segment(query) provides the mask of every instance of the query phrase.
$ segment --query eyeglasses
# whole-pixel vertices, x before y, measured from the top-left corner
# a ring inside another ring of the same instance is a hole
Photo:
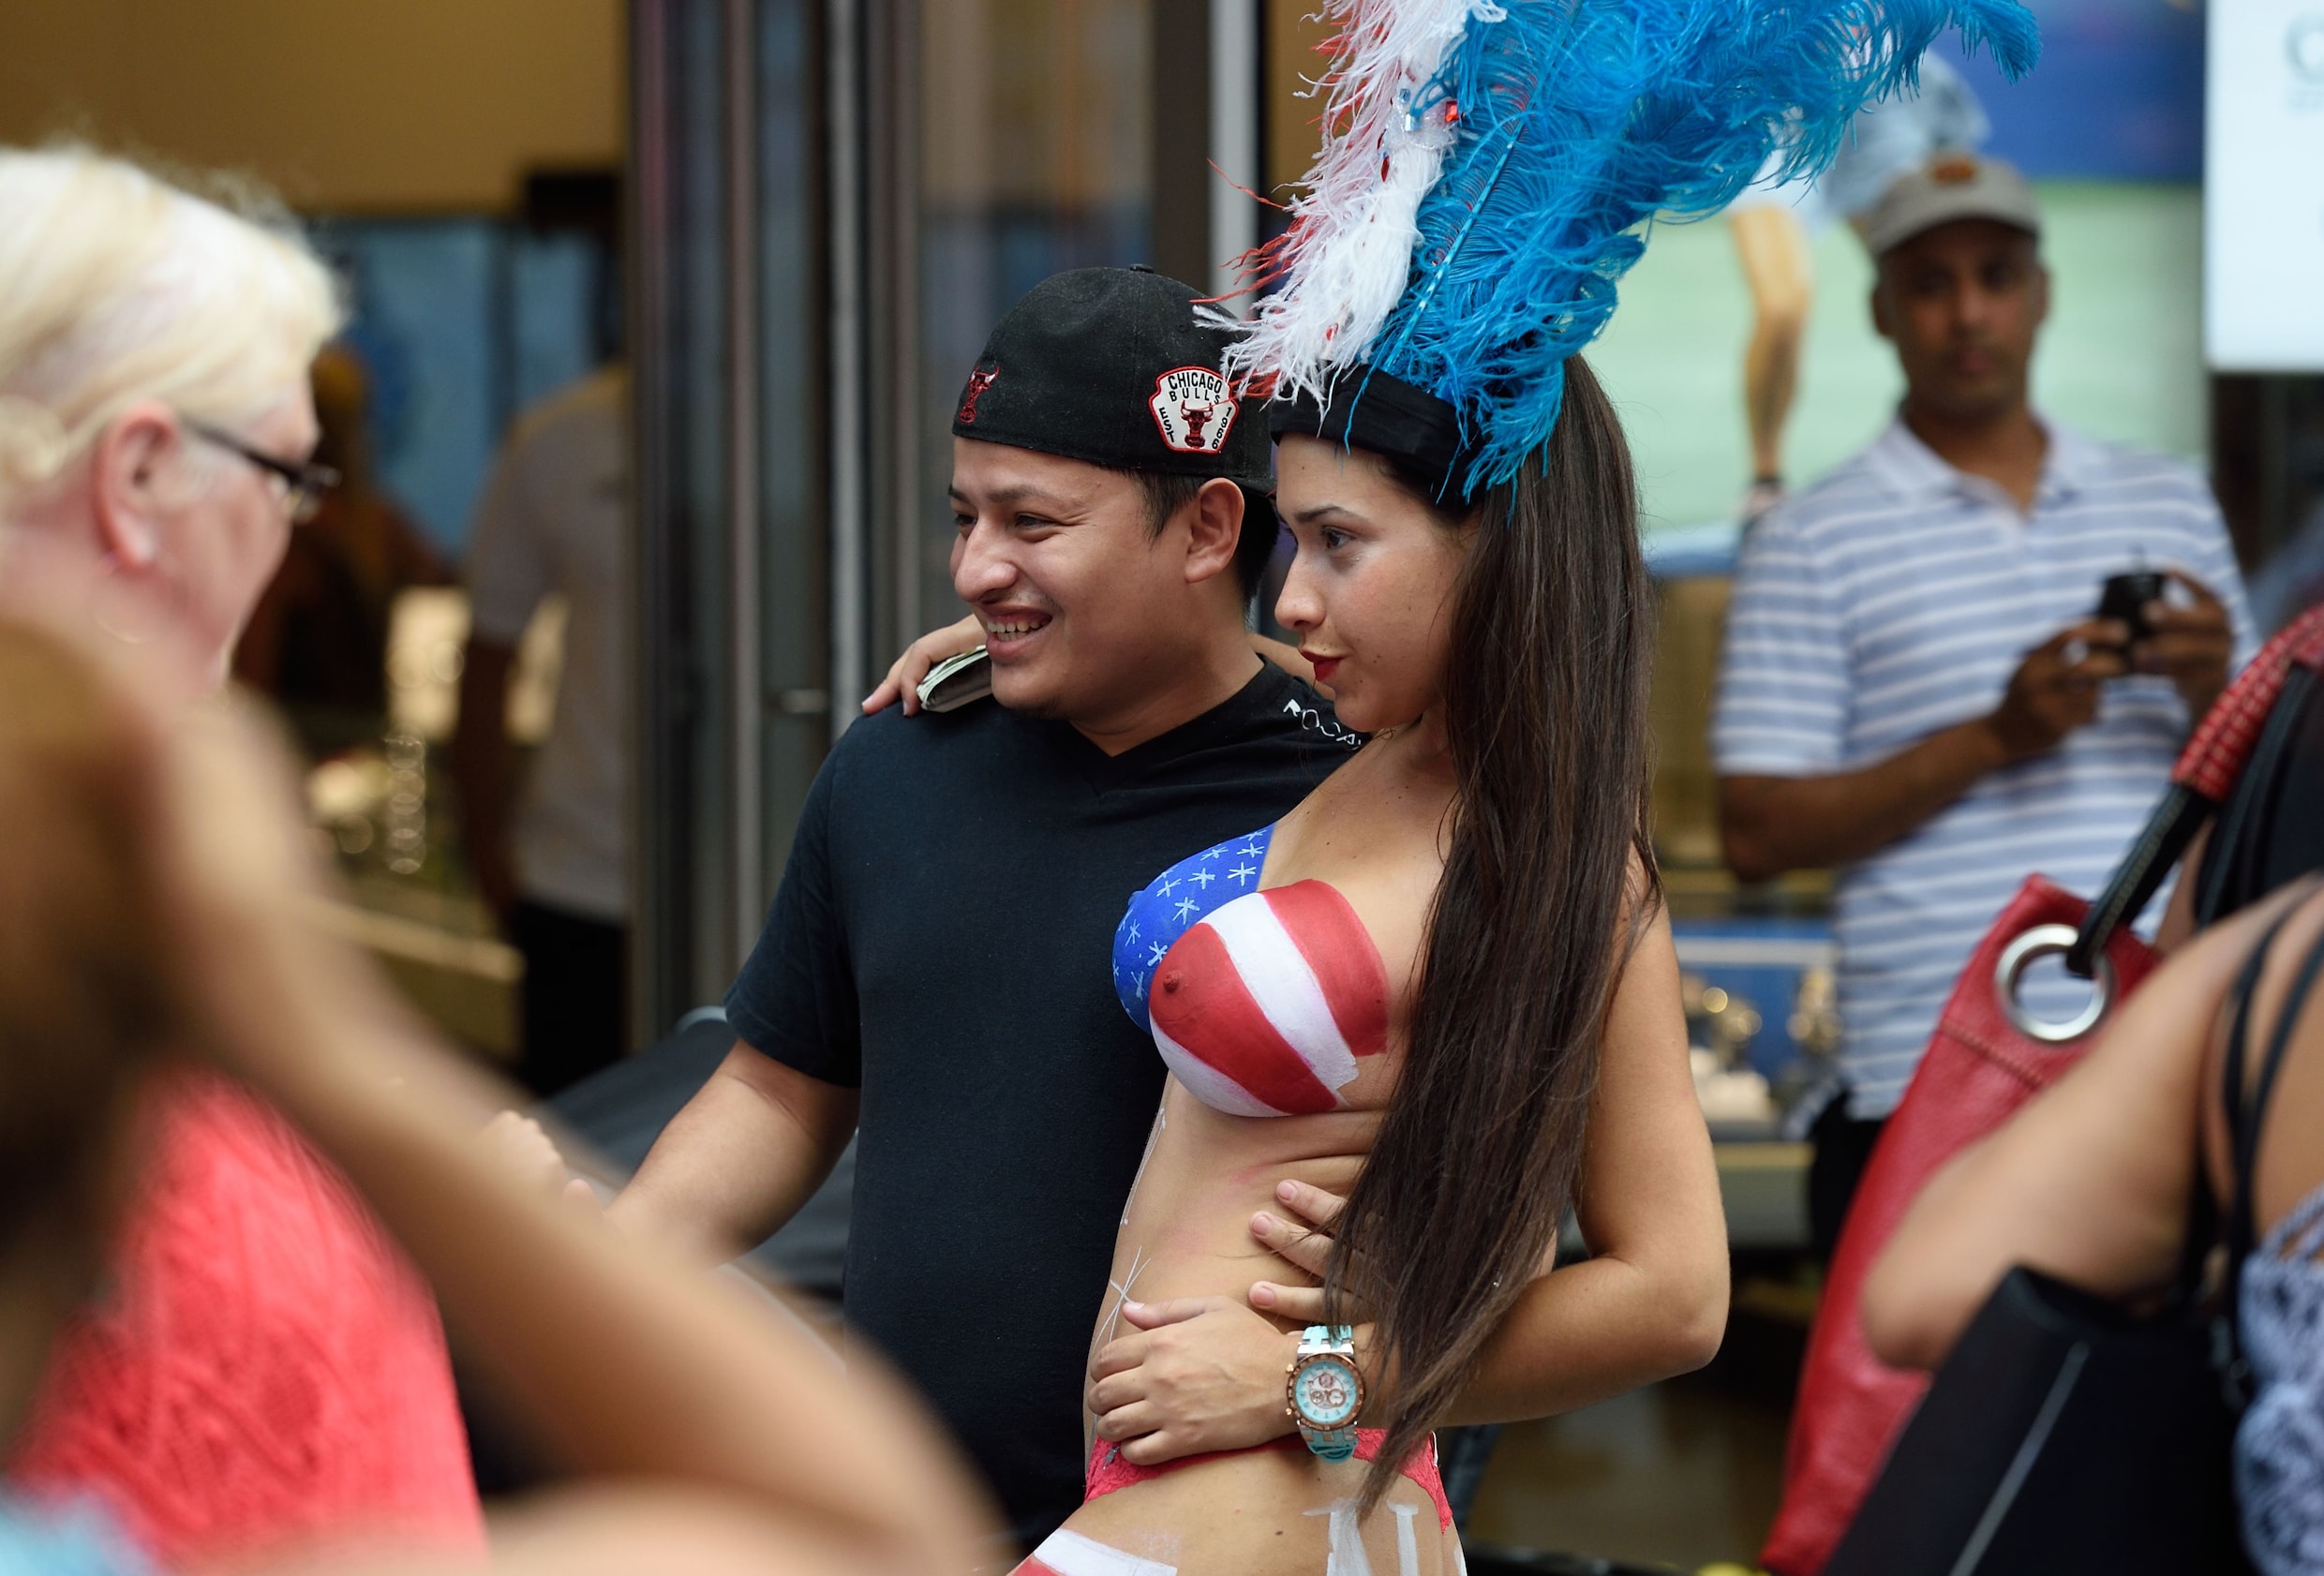
[[[311,520],[320,509],[323,495],[338,485],[342,477],[334,468],[311,462],[294,463],[271,455],[217,428],[188,420],[184,424],[197,438],[227,450],[263,471],[280,483],[291,520],[302,525]]]

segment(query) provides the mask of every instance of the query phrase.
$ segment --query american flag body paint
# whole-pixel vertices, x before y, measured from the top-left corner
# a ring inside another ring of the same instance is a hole
[[[1205,852],[1169,870],[1133,900],[1115,939],[1115,978],[1125,1009],[1149,1029],[1171,1071],[1191,1093],[1216,1110],[1252,1117],[1318,1113],[1338,1108],[1363,1060],[1386,1050],[1389,992],[1384,965],[1360,917],[1337,888],[1315,879],[1260,891],[1257,882],[1272,835],[1271,828]]]

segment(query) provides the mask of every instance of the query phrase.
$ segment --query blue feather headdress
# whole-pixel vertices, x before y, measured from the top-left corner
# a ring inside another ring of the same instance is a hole
[[[1447,491],[1465,497],[1510,478],[1552,432],[1561,402],[1564,362],[1601,333],[1651,220],[1706,218],[1731,204],[1780,149],[1780,179],[1821,172],[1837,154],[1858,110],[1915,82],[1919,56],[1948,24],[2015,76],[2031,67],[2039,47],[2033,17],[2012,0],[1325,0],[1324,17],[1339,23],[1334,67],[1323,80],[1325,144],[1288,232],[1259,256],[1258,276],[1285,286],[1260,303],[1229,362],[1253,390],[1333,418],[1305,427],[1347,438],[1356,407],[1386,393],[1390,419],[1438,428]]]

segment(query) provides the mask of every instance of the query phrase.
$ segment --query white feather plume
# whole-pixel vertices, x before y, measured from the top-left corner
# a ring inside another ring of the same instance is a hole
[[[1262,301],[1228,355],[1229,375],[1281,397],[1303,392],[1322,398],[1337,373],[1359,361],[1406,290],[1418,232],[1414,218],[1455,140],[1456,105],[1429,93],[1471,18],[1495,22],[1504,16],[1495,0],[1322,0],[1321,19],[1336,25],[1339,57],[1315,89],[1322,95],[1324,143],[1302,196],[1291,204],[1292,226],[1263,259],[1264,277],[1289,276],[1289,288]]]

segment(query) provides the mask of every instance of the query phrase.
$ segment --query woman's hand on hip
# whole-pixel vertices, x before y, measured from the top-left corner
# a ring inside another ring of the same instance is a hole
[[[1137,1465],[1154,1465],[1193,1454],[1260,1446],[1293,1431],[1287,1410],[1287,1376],[1300,1340],[1234,1299],[1215,1296],[1152,1303],[1124,1302],[1121,1319],[1133,1330],[1107,1343],[1092,1364],[1085,1400],[1099,1438],[1118,1444],[1122,1458]]]

